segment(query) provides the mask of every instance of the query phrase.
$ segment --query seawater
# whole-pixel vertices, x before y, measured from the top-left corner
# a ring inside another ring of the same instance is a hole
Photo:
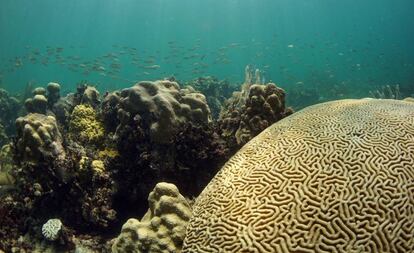
[[[52,81],[60,82],[65,92],[73,91],[81,80],[96,84],[100,90],[120,89],[142,80],[154,80],[172,76],[183,81],[210,75],[236,83],[242,83],[244,67],[249,64],[262,70],[265,81],[273,81],[290,93],[313,90],[312,94],[332,90],[328,95],[334,98],[367,96],[369,91],[388,85],[393,86],[398,85],[406,95],[414,94],[414,14],[414,1],[404,0],[349,0],[345,1],[321,0],[123,0],[116,1],[109,0],[3,0],[0,5],[0,86],[12,93],[20,93],[29,82],[42,85]]]

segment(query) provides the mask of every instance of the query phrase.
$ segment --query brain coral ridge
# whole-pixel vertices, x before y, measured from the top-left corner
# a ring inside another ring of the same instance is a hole
[[[186,235],[182,252],[389,252],[414,252],[414,103],[391,100],[363,99],[359,100],[342,100],[311,106],[274,124],[247,144],[234,156],[230,159],[197,199]]]

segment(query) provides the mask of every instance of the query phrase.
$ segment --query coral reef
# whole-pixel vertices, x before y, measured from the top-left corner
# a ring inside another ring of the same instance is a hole
[[[285,91],[272,83],[266,84],[254,84],[253,81],[260,82],[260,71],[256,70],[254,75],[248,66],[246,68],[246,79],[240,92],[235,92],[231,98],[225,104],[220,114],[219,123],[222,137],[227,141],[229,147],[234,150],[238,149],[262,131],[272,124],[293,113],[292,109],[285,106]]]
[[[105,125],[105,129],[109,132],[115,132],[118,125],[119,125],[118,112],[118,106],[120,102],[120,94],[119,90],[114,92],[106,94],[102,102],[101,109],[103,121]]]
[[[13,167],[12,155],[10,147],[10,145],[4,145],[0,150],[0,187],[2,186],[13,185],[15,180],[14,179],[11,175],[10,173]],[[1,191],[0,194],[1,196]]]
[[[111,167],[113,169],[115,180],[123,183],[118,186],[118,196],[115,203],[119,210],[128,210],[127,206],[136,206],[144,201],[155,184],[160,181],[166,181],[183,186],[180,190],[187,196],[196,196],[212,177],[228,156],[227,149],[220,140],[212,124],[209,110],[203,95],[190,89],[180,89],[179,85],[175,82],[165,80],[154,82],[142,82],[130,88],[121,91],[118,106],[111,105],[112,108],[118,108],[119,124],[116,129],[115,138],[120,156],[112,161]],[[122,216],[137,216],[146,211],[138,208],[136,213],[125,212]],[[200,157],[198,161],[193,160]],[[117,97],[113,101],[118,101]]]
[[[20,102],[15,98],[10,96],[6,90],[0,89],[0,146],[7,144],[9,140],[8,138],[15,133],[14,121],[17,117],[20,110]]]
[[[183,88],[176,82],[167,80],[141,82],[129,88],[104,94],[102,98],[96,88],[85,83],[78,86],[76,92],[61,96],[59,83],[49,83],[46,88],[39,87],[31,91],[25,102],[27,114],[15,120],[16,135],[5,150],[9,159],[0,159],[0,216],[5,233],[0,233],[0,249],[8,252],[23,250],[30,252],[54,250],[58,252],[89,249],[98,252],[108,252],[109,248],[105,238],[114,237],[124,222],[131,217],[142,217],[150,209],[140,222],[132,220],[131,227],[140,224],[139,232],[148,225],[154,226],[149,241],[139,243],[141,249],[158,247],[166,252],[176,252],[181,246],[185,230],[183,222],[189,219],[189,211],[178,221],[176,229],[171,227],[176,220],[170,209],[162,209],[174,199],[172,209],[181,205],[183,198],[175,187],[167,184],[156,184],[163,181],[179,185],[182,196],[193,197],[198,195],[236,148],[230,150],[227,141],[223,140],[221,128],[213,119],[205,96],[190,86]],[[42,227],[50,218],[59,219],[64,226],[65,233],[56,240],[46,240],[42,232]],[[224,91],[213,88],[218,81],[212,78],[206,78],[193,83],[199,91],[203,87],[222,104]],[[238,108],[241,115],[245,114],[244,110],[251,107],[242,106],[252,100],[248,95],[249,86]],[[277,87],[254,89],[251,93],[259,93],[266,98],[272,96],[260,92],[278,93]],[[124,247],[128,234],[123,232],[117,240],[116,247]],[[149,207],[145,204],[149,194]],[[165,215],[157,213],[166,211]],[[157,239],[157,243],[149,242]]]
[[[414,104],[404,101],[390,100],[363,99],[359,100],[341,100],[311,106],[273,125],[244,146],[236,155],[231,158],[196,200],[184,243],[183,252],[321,252],[325,251],[346,252],[414,252],[414,224],[413,220],[414,208],[412,185],[414,178],[412,167],[414,160],[413,146],[414,132]]]
[[[0,251],[2,250],[5,252],[32,252],[31,250],[32,248],[30,244],[24,241],[19,240],[20,236],[22,235],[22,231],[26,231],[28,213],[25,207],[24,201],[15,199],[14,194],[10,194],[6,195],[0,194]]]
[[[8,135],[6,134],[4,126],[0,123],[0,146],[6,144],[8,141]]]
[[[92,106],[93,108],[97,108],[100,104],[101,103],[100,98],[100,94],[98,90],[93,86],[91,86],[85,83],[78,85],[77,91],[74,95],[74,104],[86,104]]]
[[[211,110],[212,118],[217,119],[218,118],[222,107],[225,100],[229,98],[232,94],[239,87],[234,87],[226,80],[218,80],[217,78],[210,76],[200,77],[189,81],[185,83],[185,86],[189,86],[206,96],[207,102]]]
[[[167,183],[158,183],[148,197],[149,208],[146,214],[140,221],[136,219],[130,219],[123,225],[121,233],[114,241],[112,248],[112,253],[133,252],[148,252],[175,253],[180,251],[184,238],[187,224],[191,216],[191,207],[184,197],[180,193],[175,185]]]

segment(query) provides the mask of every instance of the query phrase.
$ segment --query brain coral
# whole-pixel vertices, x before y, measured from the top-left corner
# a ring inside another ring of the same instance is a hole
[[[222,169],[210,183],[196,201],[184,244],[183,252],[414,252],[414,104],[407,101],[363,99],[359,100],[342,100],[311,106],[273,125],[244,146]]]

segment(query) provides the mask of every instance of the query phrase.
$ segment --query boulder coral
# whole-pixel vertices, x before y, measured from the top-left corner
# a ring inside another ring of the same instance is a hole
[[[43,114],[31,113],[23,117],[19,117],[16,121],[17,137],[15,145],[15,152],[18,157],[20,162],[31,162],[35,163],[51,159],[55,160],[56,159],[63,160],[65,157],[65,153],[62,142],[62,137],[57,125],[56,120],[53,116],[47,116]]]
[[[189,224],[182,253],[196,252],[410,252],[414,252],[414,176],[413,172],[414,156],[414,104],[408,101],[363,99],[359,100],[340,100],[311,106],[274,124],[252,140],[232,157],[198,197],[193,208],[193,216]]]
[[[118,111],[118,117],[121,123],[116,132],[122,131],[123,127],[127,124],[129,120],[137,116],[137,115],[144,120],[144,124],[149,126],[151,140],[155,143],[170,143],[178,128],[185,123],[190,122],[200,125],[207,124],[211,121],[211,114],[204,95],[191,90],[180,89],[178,83],[166,80],[151,82],[148,81],[139,83],[130,88],[122,90],[120,94],[120,108]]]
[[[136,219],[130,219],[123,225],[121,233],[114,241],[112,248],[113,253],[131,252],[138,253],[150,252],[169,253],[175,253],[180,252],[184,238],[187,224],[191,216],[191,208],[188,202],[179,192],[175,185],[167,183],[158,183],[148,197],[149,208],[146,214],[140,221]]]
[[[293,109],[285,107],[285,91],[277,86],[273,83],[264,84],[258,83],[253,83],[253,79],[256,82],[261,82],[260,71],[256,70],[255,77],[251,72],[249,68],[246,68],[246,80],[240,92],[235,92],[231,98],[226,102],[220,114],[219,125],[222,132],[222,136],[231,148],[237,149],[246,143],[262,131],[272,124],[285,117],[293,113]]]

